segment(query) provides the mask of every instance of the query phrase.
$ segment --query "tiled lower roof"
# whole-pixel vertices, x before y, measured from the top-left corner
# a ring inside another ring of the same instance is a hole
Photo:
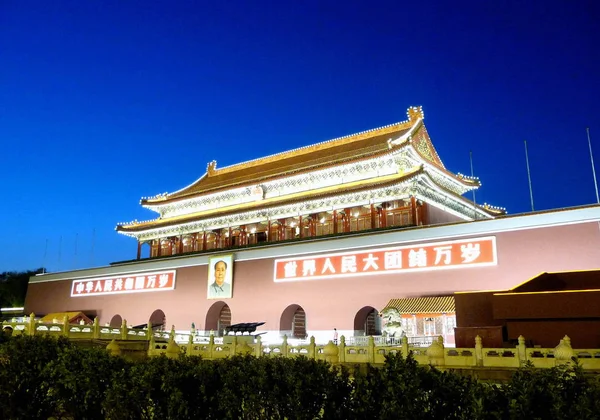
[[[41,319],[41,322],[52,322],[55,320],[57,320],[62,323],[64,321],[64,317],[67,316],[68,320],[70,321],[76,318],[81,315],[83,315],[86,319],[87,317],[86,315],[81,312],[60,312],[58,313],[52,313],[48,314]]]
[[[455,313],[455,301],[454,296],[438,296],[436,297],[423,297],[413,298],[391,299],[384,310],[390,308],[397,309],[402,314],[417,314],[440,313]]]

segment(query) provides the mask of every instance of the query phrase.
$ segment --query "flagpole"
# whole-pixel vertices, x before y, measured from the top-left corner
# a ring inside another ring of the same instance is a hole
[[[530,196],[531,206],[532,211],[534,211],[534,203],[532,190],[532,186],[530,170],[528,155],[527,141],[525,139],[524,141],[525,149],[525,153],[527,169]]]
[[[476,199],[475,188],[473,188],[472,193],[473,197],[474,213],[474,218],[477,219],[476,203]],[[472,151],[470,151],[470,161],[471,177],[474,178],[473,161],[472,155]]]
[[[76,269],[77,267],[77,263],[78,239],[78,233],[76,233],[75,241],[74,258],[74,267],[72,268]]]
[[[48,245],[48,239],[46,238],[45,242],[45,246],[43,262],[42,269],[42,273],[43,275],[46,271],[46,261]]]
[[[588,143],[589,147],[590,157],[592,169],[594,183],[597,202],[598,203],[600,203],[600,199],[596,175],[595,168],[592,151],[592,147],[591,143],[589,127],[587,129],[586,127]]]
[[[61,269],[61,260],[62,254],[61,256],[62,250],[62,234],[60,237],[59,243],[58,260],[58,271],[62,270]]]
[[[90,256],[90,267],[93,266],[94,256],[95,238],[95,229],[94,227],[92,234],[92,240]]]

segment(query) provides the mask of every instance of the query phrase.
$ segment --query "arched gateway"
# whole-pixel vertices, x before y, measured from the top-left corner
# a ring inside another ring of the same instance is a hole
[[[149,318],[149,323],[151,323],[153,329],[166,330],[167,328],[167,322],[165,313],[160,309],[158,309],[153,312]]]
[[[205,324],[205,330],[210,331],[216,331],[216,335],[222,335],[224,328],[230,326],[232,317],[230,308],[226,303],[222,301],[218,301],[213,304],[210,308],[207,313]]]
[[[111,319],[109,326],[113,328],[117,328],[121,327],[122,323],[122,318],[119,314],[115,314]]]
[[[292,304],[287,307],[283,312],[280,319],[280,333],[292,338],[305,339],[307,335],[306,320],[306,314],[304,310],[300,305]]]
[[[378,311],[374,308],[370,306],[365,306],[358,311],[354,319],[354,325],[355,335],[363,335],[368,336],[381,335],[381,322]]]

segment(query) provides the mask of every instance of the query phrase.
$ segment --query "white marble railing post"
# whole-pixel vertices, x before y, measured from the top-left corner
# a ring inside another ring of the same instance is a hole
[[[521,334],[518,338],[518,341],[517,350],[519,361],[519,366],[523,366],[526,363],[527,359],[527,350],[525,342],[525,339]]]
[[[188,356],[192,355],[193,345],[193,334],[190,334],[188,338],[187,349],[187,354]]]
[[[281,348],[281,355],[285,357],[289,356],[288,355],[288,340],[287,335],[283,335],[283,340]]]
[[[93,322],[92,328],[93,334],[93,338],[95,339],[99,339],[100,337],[100,332],[99,319],[100,318],[96,317]]]
[[[178,359],[180,355],[181,351],[179,345],[175,342],[174,337],[171,337],[168,342],[166,352],[166,356],[171,359]]]
[[[126,340],[127,338],[127,323],[126,319],[123,319],[122,322],[120,334],[121,338],[121,340]]]
[[[402,350],[402,354],[404,358],[408,357],[409,353],[409,347],[408,338],[405,334],[401,339]]]
[[[32,312],[29,317],[29,323],[27,327],[28,331],[28,334],[31,336],[35,335],[36,329],[36,327],[35,314]]]
[[[255,346],[255,356],[258,357],[262,356],[263,355],[262,340],[260,334],[257,338]]]
[[[443,337],[439,336],[438,338],[433,340],[431,345],[428,347],[426,352],[430,365],[439,366],[445,365],[445,349],[443,343]]]
[[[230,355],[233,356],[236,354],[237,350],[237,337],[235,334],[233,337],[232,343],[230,347]]]
[[[475,339],[475,350],[476,362],[476,366],[483,366],[483,355],[482,340],[481,338],[478,334]]]
[[[169,337],[170,339],[174,339],[175,337],[175,327],[173,324],[169,333]]]
[[[68,315],[65,315],[63,319],[62,331],[62,335],[65,337],[69,337],[70,329],[69,320]]]
[[[316,359],[316,348],[315,337],[311,335],[310,339],[308,351],[308,358],[311,359]]]
[[[563,339],[561,339],[558,346],[554,348],[554,353],[555,363],[557,366],[563,364],[570,364],[575,353],[574,352],[571,346],[571,342],[569,337],[566,334]]]
[[[150,337],[147,354],[149,355],[147,356],[152,356],[154,355],[155,345],[155,339],[153,335],[150,336]]]
[[[150,322],[148,322],[147,327],[147,339],[151,339],[149,338],[153,337],[153,330],[152,323]]]
[[[209,357],[211,360],[214,356],[214,345],[215,347],[214,338],[214,334],[210,334],[209,339],[209,346],[208,344],[209,352]]]
[[[345,336],[341,334],[340,338],[338,359],[340,363],[344,363],[345,361],[346,346],[345,341]]]

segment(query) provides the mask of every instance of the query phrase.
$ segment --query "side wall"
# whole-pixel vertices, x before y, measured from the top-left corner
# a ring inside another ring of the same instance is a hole
[[[431,225],[460,222],[464,222],[464,220],[459,217],[446,212],[430,204],[426,204],[426,216],[427,224]]]

